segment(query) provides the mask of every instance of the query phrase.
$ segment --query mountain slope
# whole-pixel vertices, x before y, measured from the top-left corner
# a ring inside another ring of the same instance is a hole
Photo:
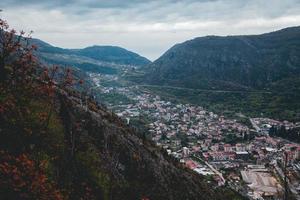
[[[76,67],[84,71],[91,72],[101,73],[106,74],[116,74],[118,70],[123,67],[139,67],[144,66],[150,63],[149,60],[135,53],[119,47],[111,46],[95,46],[89,47],[82,49],[65,49],[53,46],[40,40],[36,39],[31,39],[33,44],[37,45],[38,49],[38,55],[41,61],[50,64],[55,64],[71,66]]]
[[[152,92],[156,92],[160,95],[170,96],[174,99],[178,99],[203,106],[217,113],[232,115],[237,112],[241,112],[251,117],[264,116],[282,120],[299,121],[300,119],[300,47],[300,27],[292,27],[281,30],[260,35],[240,36],[229,36],[225,37],[211,36],[197,38],[174,46],[158,59],[148,66],[144,76],[129,77],[130,80],[143,84],[157,86]],[[158,86],[162,88],[157,90]]]
[[[87,106],[82,106],[80,102],[84,102],[76,92],[56,89],[54,100],[54,109],[51,113],[51,117],[47,128],[44,127],[43,122],[39,121],[39,114],[49,110],[48,99],[34,97],[35,105],[25,105],[30,114],[25,120],[32,120],[30,124],[24,124],[20,122],[14,122],[7,111],[0,113],[0,162],[0,195],[6,199],[37,199],[35,198],[23,198],[22,195],[32,195],[31,191],[27,191],[27,182],[22,185],[22,190],[13,191],[15,187],[19,187],[19,179],[28,179],[26,170],[19,166],[14,167],[15,171],[25,171],[20,177],[8,182],[4,188],[4,181],[10,180],[13,175],[3,176],[6,172],[1,164],[5,162],[5,166],[10,167],[11,161],[6,161],[7,157],[3,152],[8,152],[13,155],[25,154],[31,160],[23,162],[36,163],[46,163],[44,171],[43,180],[48,180],[56,189],[56,193],[60,193],[61,198],[52,198],[43,193],[45,199],[73,199],[136,200],[146,199],[165,200],[204,200],[208,199],[221,200],[244,199],[228,189],[217,187],[207,182],[205,178],[186,168],[168,156],[164,150],[158,148],[149,141],[143,139],[131,128],[126,125],[114,114],[92,101],[87,102]],[[23,129],[31,133],[21,132]],[[20,157],[16,157],[17,163]],[[29,177],[35,180],[36,177]],[[26,97],[30,97],[27,92]]]
[[[300,75],[300,27],[293,27],[270,33],[261,35],[243,36],[229,36],[225,37],[211,36],[197,38],[174,46],[170,49],[161,57],[150,65],[150,69],[146,76],[149,83],[156,84],[161,84],[193,88],[210,89],[230,89],[234,90],[247,89],[262,89],[277,81],[287,78]]]
[[[112,62],[118,64],[130,65],[139,66],[143,66],[149,64],[150,62],[149,60],[135,53],[129,51],[123,48],[118,47],[114,46],[92,46],[82,49],[74,50],[77,55],[88,57],[96,60],[108,62]]]
[[[71,122],[75,120],[83,122],[80,127],[81,131],[76,137],[77,144],[75,155],[77,162],[82,163],[84,169],[93,172],[94,176],[95,185],[106,190],[103,180],[94,174],[107,174],[107,178],[113,180],[112,199],[139,199],[146,198],[158,200],[161,199],[180,200],[184,199],[188,200],[215,199],[229,199],[240,198],[234,193],[224,189],[214,189],[213,185],[206,183],[204,178],[185,168],[164,153],[164,150],[160,150],[152,143],[139,137],[137,133],[129,127],[125,125],[117,116],[100,107],[96,109],[91,101],[88,111],[76,103],[75,98],[65,94],[62,94],[59,108],[61,109],[60,113],[66,114],[63,119],[63,123],[69,126],[69,132],[75,124]]]
[[[91,99],[86,92],[77,91],[75,86],[84,87],[82,80],[71,77],[70,71],[59,67],[49,68],[43,68],[34,53],[35,48],[28,44],[29,39],[19,36],[19,40],[14,41],[15,31],[9,29],[8,25],[0,20],[0,29],[4,29],[8,33],[2,36],[0,53],[4,56],[0,57],[0,69],[2,73],[0,79],[0,199],[21,200],[43,199],[56,200],[70,199],[75,200],[92,200],[96,199],[111,200],[143,200],[148,199],[163,200],[168,199],[172,200],[237,199],[242,199],[232,191],[222,188],[215,188],[213,184],[209,184],[206,179],[187,169],[177,161],[167,155],[166,151],[157,147],[128,126],[118,117]]]

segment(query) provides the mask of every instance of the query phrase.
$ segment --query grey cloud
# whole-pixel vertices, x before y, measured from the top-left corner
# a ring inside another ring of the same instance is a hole
[[[151,21],[175,20],[198,19],[206,20],[234,18],[257,16],[268,17],[276,17],[292,11],[292,10],[299,11],[300,1],[298,0],[274,0],[270,1],[262,0],[2,0],[0,3],[0,8],[5,10],[14,7],[23,8],[32,7],[44,9],[55,9],[75,15],[80,15],[83,19],[85,15],[89,16],[91,12],[97,12],[99,13],[104,10],[109,10],[111,14],[132,20]]]
[[[20,29],[35,30],[35,36],[59,46],[75,48],[95,44],[110,44],[122,46],[138,52],[153,59],[157,57],[175,43],[181,42],[194,37],[206,35],[212,35],[253,34],[271,31],[289,26],[300,25],[300,0],[0,0],[0,8],[4,10],[1,15],[9,21],[15,28]]]

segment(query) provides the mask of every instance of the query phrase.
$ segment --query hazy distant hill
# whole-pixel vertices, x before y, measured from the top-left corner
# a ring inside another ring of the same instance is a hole
[[[241,36],[230,36],[226,37],[210,36],[197,38],[174,46],[170,49],[161,57],[150,65],[150,70],[147,75],[149,82],[155,84],[161,84],[194,88],[213,89],[237,89],[250,88],[261,89],[269,86],[269,84],[284,79],[300,75],[300,27],[293,27],[270,33],[261,35]]]
[[[117,64],[121,64],[139,66],[143,66],[149,64],[150,62],[149,60],[133,52],[131,52],[123,48],[118,47],[114,46],[92,46],[82,49],[74,50],[77,55],[88,57],[96,60],[108,62],[112,62]]]
[[[133,67],[131,66],[139,67],[144,66],[150,63],[149,60],[135,53],[119,47],[113,46],[95,46],[89,47],[82,49],[65,49],[53,46],[49,44],[37,39],[33,39],[32,42],[38,46],[38,53],[40,58],[44,61],[51,64],[58,64],[72,66],[77,67],[84,71],[94,72],[108,74],[113,74],[117,73],[117,69],[121,67]]]

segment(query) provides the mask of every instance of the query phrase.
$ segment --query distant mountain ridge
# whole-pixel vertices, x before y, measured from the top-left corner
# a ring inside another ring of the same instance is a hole
[[[140,66],[146,65],[150,63],[150,61],[144,57],[141,56],[133,52],[127,50],[123,48],[115,46],[100,46],[94,45],[96,46],[91,46],[83,49],[73,50],[75,51],[77,55],[84,56],[94,59],[109,62],[113,62],[117,64],[133,65]]]
[[[87,89],[79,79],[66,75],[60,67],[56,70],[48,72],[40,63],[32,51],[31,44],[28,44],[28,38],[19,37],[17,41],[13,40],[14,30],[2,36],[0,42],[0,76],[0,181],[0,199],[21,200],[37,199],[58,200],[100,200],[140,200],[144,199],[159,200],[204,200],[208,199],[215,200],[231,199],[240,200],[245,199],[229,188],[217,187],[217,181],[200,175],[189,169],[178,160],[168,155],[166,151],[147,139],[145,132],[139,132],[127,124],[114,113],[95,101],[87,91],[81,92]],[[56,55],[60,58],[72,58],[76,60],[81,58],[73,54],[69,57],[61,48],[56,49],[44,43],[40,43],[43,49],[38,52],[39,57],[47,49],[54,50],[45,55]],[[0,29],[9,29],[6,24],[0,19]]]
[[[277,81],[300,75],[300,27],[292,27],[277,31],[260,35],[238,36],[228,36],[224,37],[216,36],[209,36],[196,38],[174,46],[148,67],[148,71],[146,75],[146,82],[153,84],[158,84],[206,89],[230,89],[234,90],[247,89],[262,89]]]
[[[66,49],[53,46],[45,42],[38,39],[32,39],[32,43],[37,45],[38,49],[38,55],[42,61],[51,64],[57,64],[73,66],[78,68],[84,71],[100,73],[109,74],[115,74],[119,67],[142,67],[152,62],[146,58],[141,56],[136,53],[132,52],[120,47],[114,46],[94,46],[88,47],[81,49]]]

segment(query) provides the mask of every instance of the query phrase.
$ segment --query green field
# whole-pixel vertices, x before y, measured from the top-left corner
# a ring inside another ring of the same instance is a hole
[[[181,103],[189,103],[202,106],[210,111],[227,116],[236,116],[236,113],[241,113],[249,117],[268,117],[281,120],[298,121],[300,120],[300,106],[298,101],[300,100],[300,94],[296,92],[294,93],[280,93],[265,91],[253,91],[249,92],[245,91],[233,91],[235,92],[226,91],[202,90],[182,88],[169,87],[151,86],[143,86],[144,89],[159,95],[164,98],[171,101]]]

